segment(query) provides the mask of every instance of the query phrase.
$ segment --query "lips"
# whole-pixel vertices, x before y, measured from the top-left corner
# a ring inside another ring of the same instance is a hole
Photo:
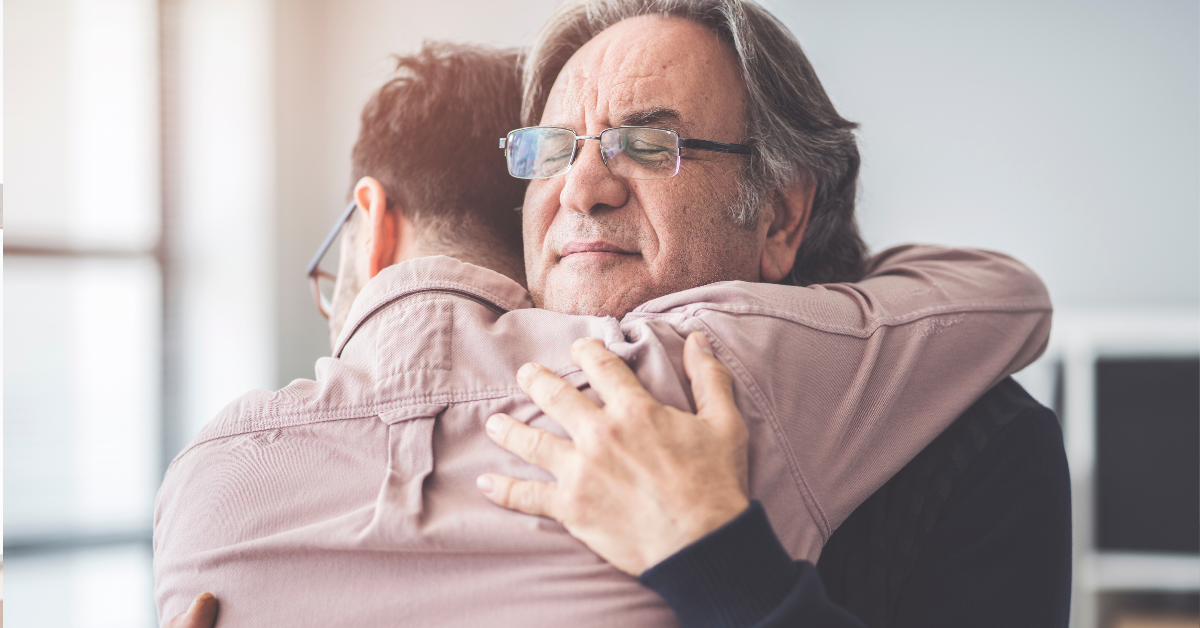
[[[608,253],[626,255],[635,255],[635,252],[629,251],[610,243],[600,240],[594,241],[574,241],[567,244],[561,251],[560,256],[565,257],[576,254],[583,253]]]

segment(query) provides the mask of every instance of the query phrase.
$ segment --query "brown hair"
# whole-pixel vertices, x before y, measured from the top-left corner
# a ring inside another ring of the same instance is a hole
[[[747,92],[746,119],[749,143],[757,147],[742,176],[739,204],[731,208],[731,218],[742,227],[757,224],[759,208],[773,197],[774,191],[808,179],[817,184],[811,217],[788,282],[797,285],[859,280],[864,272],[866,251],[854,215],[856,188],[860,160],[853,131],[857,125],[839,116],[796,39],[777,19],[759,5],[742,0],[568,0],[558,8],[539,32],[525,62],[522,114],[526,126],[538,123],[549,92],[560,70],[573,53],[603,30],[627,18],[645,15],[678,16],[705,25],[733,47]]]
[[[360,133],[352,151],[352,183],[367,175],[379,180],[390,202],[398,203],[423,237],[436,239],[451,249],[458,245],[498,244],[521,260],[521,214],[513,210],[523,203],[525,182],[509,176],[498,140],[520,124],[520,61],[517,52],[438,42],[426,42],[416,55],[396,56],[396,72],[370,99],[362,112]]]

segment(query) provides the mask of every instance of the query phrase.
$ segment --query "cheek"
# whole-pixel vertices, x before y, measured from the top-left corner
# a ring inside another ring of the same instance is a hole
[[[669,186],[661,185],[661,181],[651,181],[646,183],[660,183],[656,186],[634,181],[631,185],[632,204],[640,209],[637,229],[640,252],[644,260],[651,265],[656,265],[664,261],[659,253],[670,252],[674,225],[679,222],[682,204],[687,201],[678,197]]]
[[[643,256],[656,265],[685,266],[689,264],[692,247],[709,236],[713,217],[709,215],[715,212],[713,192],[708,182],[697,177],[677,176],[667,180],[649,181],[641,185],[635,185],[634,193],[643,212],[646,225],[643,229]]]
[[[681,289],[722,279],[746,279],[746,235],[729,220],[729,210],[737,195],[736,190],[720,177],[680,175],[669,180],[671,185],[645,186],[639,192],[658,255],[646,257],[654,267],[653,273],[663,281],[682,280]]]
[[[544,242],[549,228],[558,210],[558,189],[561,189],[561,183],[555,184],[556,179],[531,181],[527,188],[522,210],[523,238],[527,259],[540,254]]]

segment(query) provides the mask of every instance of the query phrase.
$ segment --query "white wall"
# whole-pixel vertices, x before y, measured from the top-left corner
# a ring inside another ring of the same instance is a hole
[[[1042,274],[1059,309],[1153,307],[1196,309],[1200,302],[1200,17],[1194,1],[1086,2],[1074,0],[997,2],[771,0],[768,5],[800,39],[833,99],[845,116],[861,123],[860,146],[864,159],[859,220],[873,249],[914,240],[985,247],[1010,252]],[[302,282],[303,265],[344,203],[349,175],[349,151],[357,132],[359,108],[389,72],[388,53],[414,51],[422,39],[447,39],[506,45],[526,44],[554,5],[548,0],[417,3],[374,0],[306,0],[279,9],[306,24],[305,37],[280,51],[281,77],[290,58],[295,85],[280,88],[280,135],[306,138],[305,154],[292,154],[289,168],[280,163],[279,191],[304,189],[297,202],[280,204],[281,220],[291,223],[280,242],[281,313],[284,318],[281,371],[289,377],[310,376],[313,359],[327,349],[322,320],[313,312]],[[299,107],[303,115],[282,111]]]
[[[1192,1],[923,2],[771,2],[800,39],[842,114],[860,123],[863,157],[861,220],[867,239],[875,248],[908,241],[929,241],[995,248],[1018,256],[1043,276],[1058,307],[1198,306],[1200,293],[1200,5]]]

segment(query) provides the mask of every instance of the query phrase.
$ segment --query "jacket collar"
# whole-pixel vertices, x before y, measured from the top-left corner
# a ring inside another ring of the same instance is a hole
[[[366,320],[392,302],[414,293],[432,291],[447,291],[458,292],[485,302],[504,312],[534,307],[527,290],[508,277],[494,271],[445,256],[430,256],[400,262],[382,270],[364,286],[354,301],[332,354],[336,358],[350,339]]]

